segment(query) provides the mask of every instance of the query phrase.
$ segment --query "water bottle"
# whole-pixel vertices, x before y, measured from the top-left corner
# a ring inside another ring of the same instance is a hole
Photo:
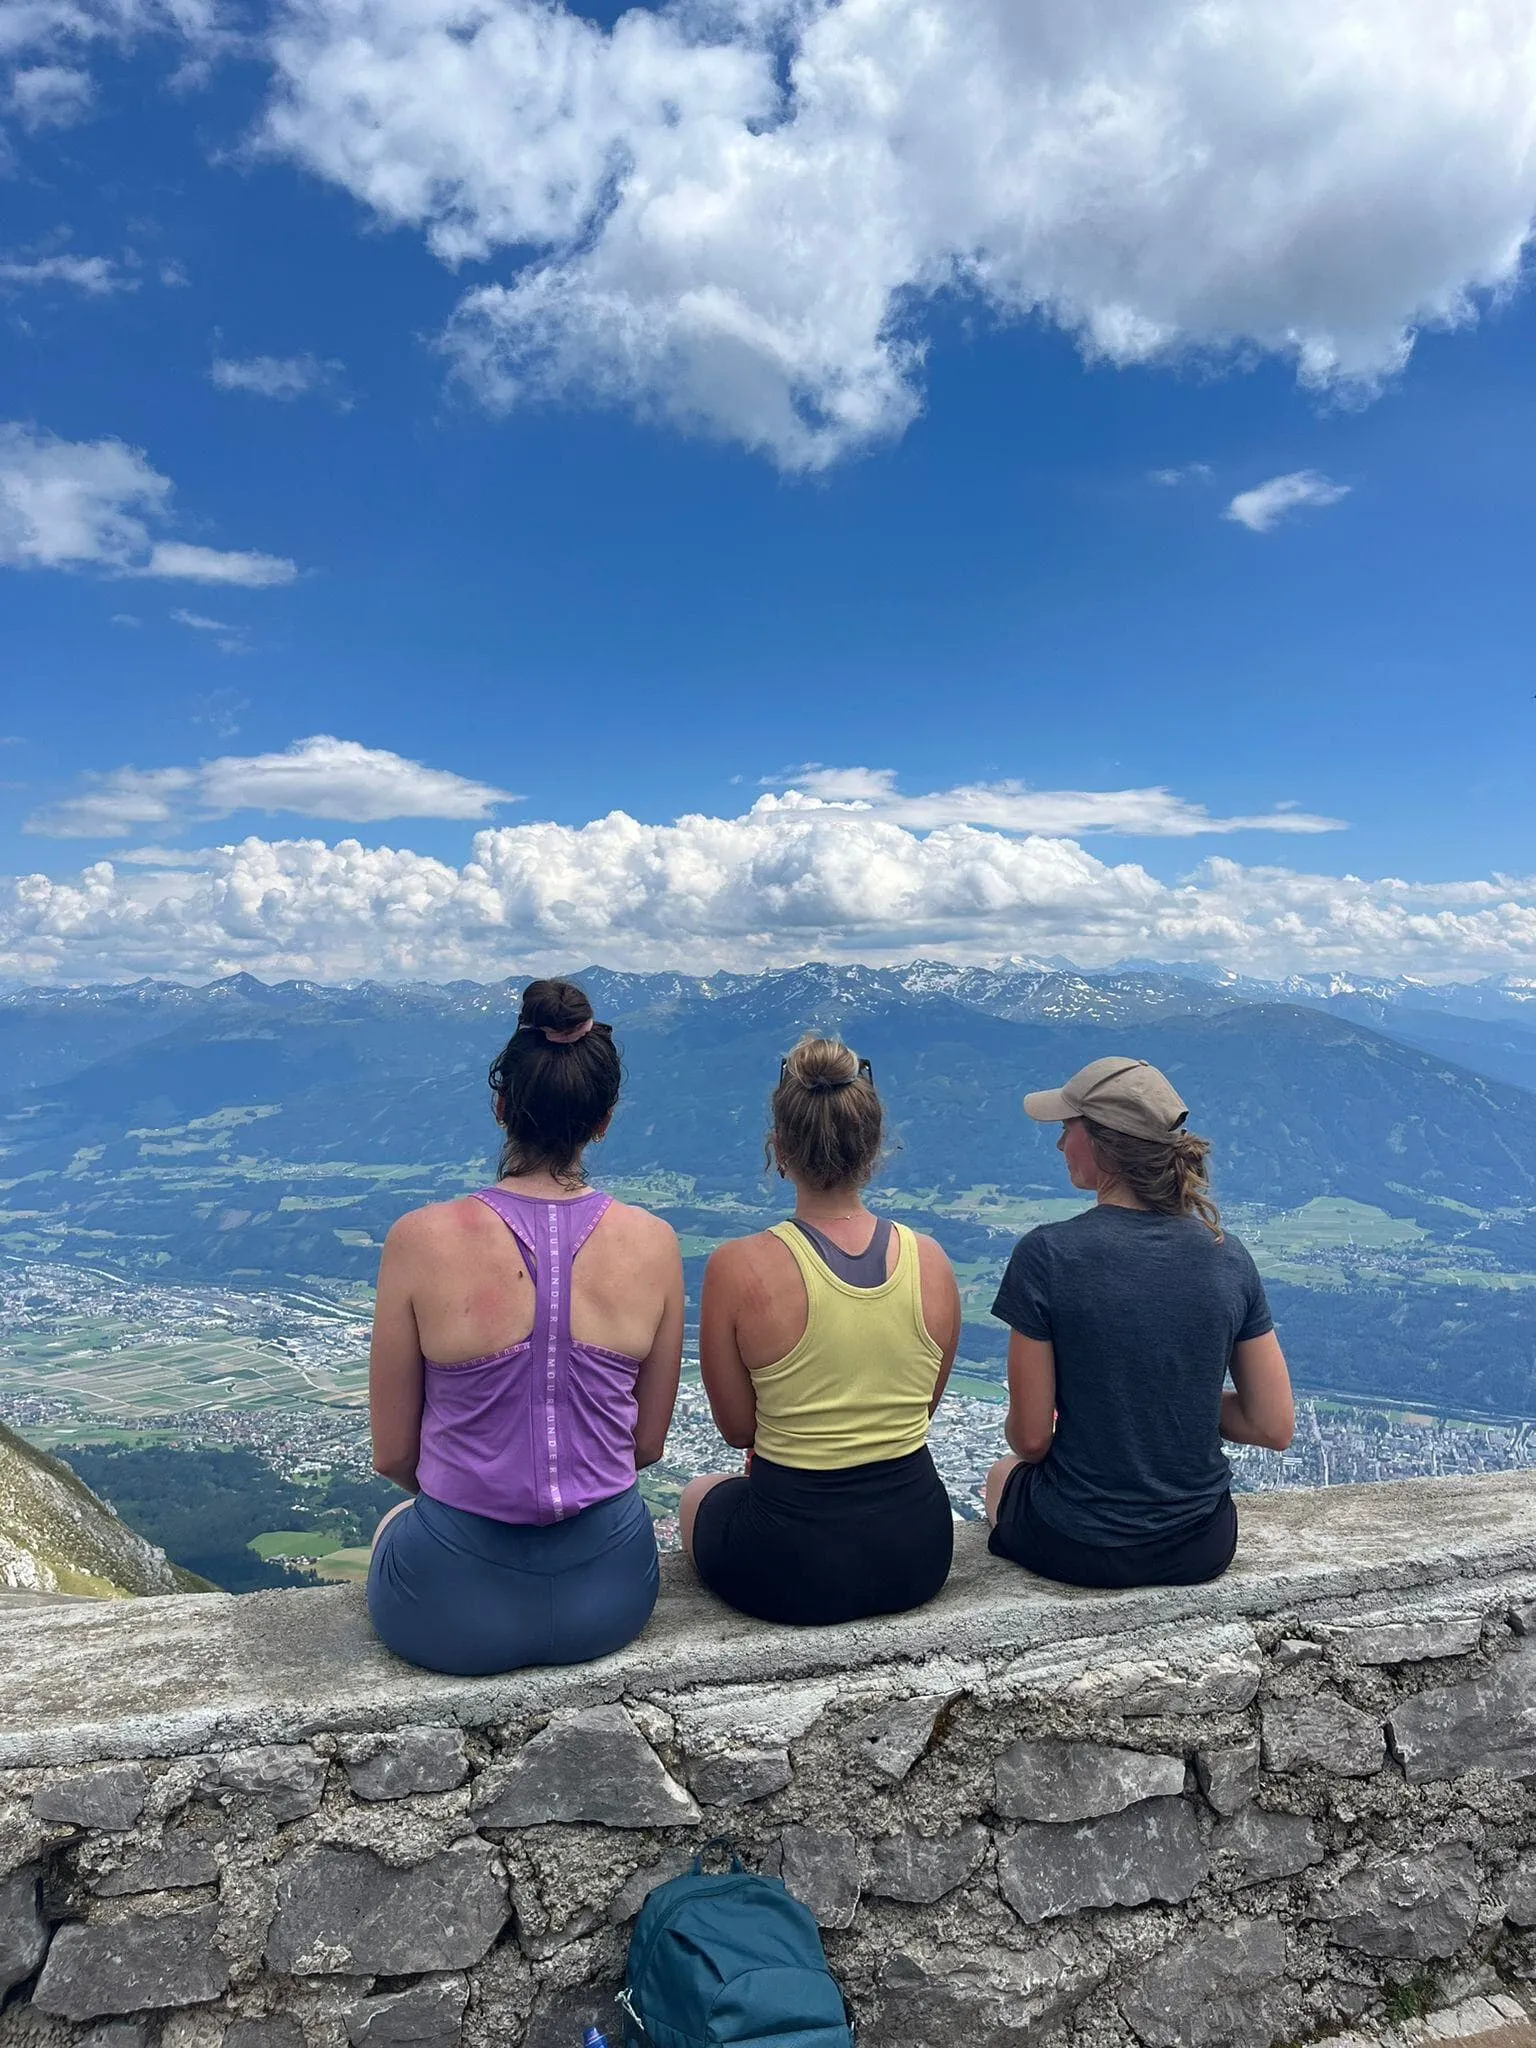
[[[607,2037],[596,2024],[588,2024],[584,2030],[582,2048],[608,2048]]]

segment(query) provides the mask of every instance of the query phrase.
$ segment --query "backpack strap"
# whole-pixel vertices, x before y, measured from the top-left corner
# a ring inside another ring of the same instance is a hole
[[[731,1837],[721,1835],[706,1839],[692,1859],[692,1875],[702,1875],[704,1859],[713,1849],[730,1849],[729,1874],[745,1874],[745,1867]]]

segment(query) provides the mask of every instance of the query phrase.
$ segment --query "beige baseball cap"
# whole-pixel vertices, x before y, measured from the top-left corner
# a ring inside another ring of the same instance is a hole
[[[1060,1089],[1032,1092],[1023,1097],[1024,1112],[1035,1121],[1050,1122],[1085,1116],[1118,1132],[1147,1139],[1167,1139],[1183,1125],[1189,1109],[1164,1075],[1145,1060],[1111,1056],[1093,1061],[1078,1071]]]

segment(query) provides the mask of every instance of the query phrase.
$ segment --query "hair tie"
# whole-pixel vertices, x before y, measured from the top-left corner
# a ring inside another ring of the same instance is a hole
[[[590,1017],[571,1030],[557,1031],[547,1026],[539,1027],[550,1044],[570,1044],[578,1041],[588,1034],[594,1027],[595,1019]]]

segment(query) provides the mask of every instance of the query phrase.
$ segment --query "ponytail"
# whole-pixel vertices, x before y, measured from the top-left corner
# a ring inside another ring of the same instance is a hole
[[[1223,1236],[1219,1212],[1210,1192],[1208,1160],[1211,1149],[1209,1141],[1180,1128],[1165,1139],[1147,1139],[1115,1131],[1084,1115],[1083,1120],[1100,1173],[1117,1182],[1144,1207],[1166,1215],[1195,1215],[1219,1243]]]

